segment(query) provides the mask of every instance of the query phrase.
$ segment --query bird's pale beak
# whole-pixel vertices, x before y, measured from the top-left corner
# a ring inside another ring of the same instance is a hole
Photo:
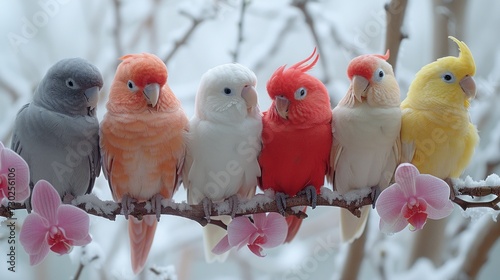
[[[257,93],[255,87],[250,85],[245,85],[241,93],[242,98],[245,100],[247,108],[247,111],[250,112],[257,104]]]
[[[90,107],[91,110],[95,109],[97,106],[99,95],[100,87],[96,86],[95,86],[85,90],[84,94],[87,101],[87,107]]]
[[[160,92],[160,85],[157,83],[153,83],[146,85],[146,86],[143,91],[143,92],[147,99],[147,103],[151,105],[153,107],[155,107],[158,101]]]
[[[361,76],[355,75],[352,80],[353,89],[355,97],[359,102],[362,102],[362,98],[366,98],[366,90],[369,84],[369,81],[365,78]]]
[[[286,97],[282,96],[278,96],[275,98],[276,110],[278,114],[278,115],[287,120],[288,110],[290,102]]]
[[[474,80],[471,76],[467,76],[463,78],[462,78],[460,82],[459,83],[467,98],[474,98],[476,94],[476,85]]]

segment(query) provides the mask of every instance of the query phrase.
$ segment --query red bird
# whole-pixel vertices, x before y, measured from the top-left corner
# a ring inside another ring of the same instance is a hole
[[[286,207],[286,198],[294,196],[301,192],[306,193],[313,209],[316,205],[316,197],[324,183],[324,179],[329,167],[329,157],[332,140],[332,131],[331,127],[332,117],[329,96],[326,88],[320,80],[306,73],[315,65],[319,58],[316,48],[308,58],[295,64],[287,69],[283,66],[278,68],[267,83],[267,91],[273,101],[269,110],[265,112],[263,117],[262,148],[259,158],[259,162],[262,172],[259,182],[261,189],[273,189],[276,193],[276,200],[280,213],[284,216]],[[287,217],[289,228],[287,242],[292,241],[302,221],[294,216]],[[306,63],[314,57],[311,63]]]

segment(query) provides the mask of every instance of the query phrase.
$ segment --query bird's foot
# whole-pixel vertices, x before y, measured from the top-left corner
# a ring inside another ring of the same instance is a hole
[[[275,197],[276,202],[279,213],[283,216],[285,216],[286,204],[286,200],[289,196],[287,194],[280,192],[276,192]]]
[[[317,194],[316,189],[314,186],[310,185],[307,185],[303,190],[298,193],[300,195],[304,195],[304,193],[307,197],[307,199],[313,209],[315,209],[317,205]]]
[[[71,204],[71,203],[76,197],[74,196],[70,193],[65,193],[62,199],[62,202],[65,204]]]
[[[372,186],[374,187],[371,187],[372,193],[371,191],[372,207],[374,210],[376,201],[377,200],[381,192],[381,191],[380,187],[376,186]]]
[[[234,218],[238,210],[239,206],[239,199],[237,194],[231,196],[227,199],[228,205],[229,203],[229,207],[231,211],[230,213],[232,219],[233,218]]]
[[[165,198],[160,194],[158,193],[153,196],[150,201],[151,202],[152,210],[154,210],[158,222],[159,222],[161,214],[161,210],[162,208],[161,201]]]
[[[124,218],[128,220],[128,218],[129,214],[133,212],[134,208],[134,204],[137,200],[133,198],[127,194],[124,194],[121,200],[121,204],[122,208],[121,213],[126,217]]]
[[[204,210],[205,218],[209,223],[211,220],[211,215],[213,203],[209,198],[205,197],[202,201],[203,208]]]

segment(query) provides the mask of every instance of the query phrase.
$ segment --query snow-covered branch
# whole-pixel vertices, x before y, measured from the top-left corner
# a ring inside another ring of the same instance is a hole
[[[499,203],[500,186],[493,186],[491,187],[462,187],[458,189],[452,201],[464,209],[476,207],[488,207],[496,210],[500,210]],[[345,208],[354,214],[359,217],[360,213],[359,208],[363,206],[372,205],[373,201],[371,193],[363,190],[353,196],[343,197],[337,193],[326,188],[322,188],[322,192],[317,198],[317,206],[331,206]],[[123,215],[122,205],[113,201],[103,201],[92,194],[78,197],[71,203],[90,214],[111,220],[115,220],[117,216]],[[182,217],[195,221],[204,226],[209,223],[225,227],[220,221],[216,220],[207,221],[203,205],[189,205],[184,202],[177,203],[171,200],[164,199],[162,202],[161,215],[170,215]],[[249,200],[241,200],[239,206],[236,216],[248,215],[258,213],[275,212],[279,212],[272,192],[267,192],[264,194],[259,194]],[[294,211],[295,207],[300,206],[310,206],[306,194],[292,197],[286,199],[286,213],[289,215],[294,215],[300,218],[307,218],[306,214],[300,211]],[[129,214],[141,220],[144,215],[155,215],[154,209],[149,201],[144,202],[135,202]],[[211,210],[211,216],[227,215],[231,215],[231,210],[228,200],[220,203],[214,203]],[[13,210],[26,209],[25,205],[20,203],[11,203],[7,206],[0,206],[0,216],[9,218],[13,216]],[[467,201],[457,196],[464,195],[469,195],[475,197],[487,196],[492,194],[498,196],[491,201]]]

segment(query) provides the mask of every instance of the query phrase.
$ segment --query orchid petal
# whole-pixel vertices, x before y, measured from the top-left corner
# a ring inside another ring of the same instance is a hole
[[[395,180],[401,187],[401,189],[404,193],[405,197],[410,197],[415,195],[416,191],[416,177],[420,174],[418,170],[414,165],[407,163],[401,163],[397,168],[395,174]]]
[[[57,243],[50,247],[50,250],[60,255],[68,254],[72,249],[73,247],[68,244],[69,243],[63,242],[57,242]]]
[[[232,247],[241,245],[242,244],[248,244],[248,240],[251,235],[257,231],[257,229],[254,224],[250,221],[248,217],[244,216],[234,218],[228,226],[228,239],[229,243]]]
[[[404,192],[399,184],[396,183],[383,190],[376,201],[375,207],[381,219],[386,223],[392,225],[396,223],[400,223],[398,219],[402,218],[402,208],[406,205],[407,199]]]
[[[428,205],[427,211],[429,219],[441,219],[450,215],[454,208],[452,203],[449,198],[450,193],[450,189],[448,184],[444,181],[436,177],[426,174],[421,174],[417,179],[417,196],[423,199]]]
[[[228,235],[227,235],[223,237],[216,246],[212,249],[212,253],[220,255],[230,250],[233,247],[229,244]]]
[[[10,173],[14,175],[13,185],[15,190],[15,199],[10,201],[22,202],[29,197],[29,185],[30,179],[29,168],[27,164],[23,158],[12,150],[6,148],[2,145],[0,148],[0,174],[4,174],[6,175]]]
[[[388,223],[381,219],[379,225],[380,231],[387,234],[394,233],[398,232],[402,230],[408,225],[408,221],[402,216],[398,216],[397,219],[393,220],[392,223]]]
[[[49,250],[49,246],[46,242],[42,242],[44,243],[40,244],[40,249],[38,253],[36,254],[30,254],[30,265],[34,266],[42,262],[48,254]]]
[[[281,215],[277,213],[268,213],[267,218],[266,227],[262,228],[262,231],[266,238],[266,241],[260,245],[264,248],[271,248],[283,244],[286,238],[288,230],[288,226],[285,218]]]
[[[82,240],[88,236],[90,220],[88,214],[84,211],[72,205],[60,205],[57,211],[57,226],[64,229],[65,235],[67,239],[72,240]]]
[[[257,229],[262,229],[268,224],[267,217],[269,216],[265,214],[267,213],[255,213],[257,214],[253,214],[252,216],[254,224]]]
[[[90,234],[86,234],[88,235],[83,238],[78,240],[74,240],[72,245],[77,246],[83,246],[89,244],[91,241],[92,243],[92,236],[91,238]]]
[[[249,244],[248,247],[249,248],[251,252],[260,257],[265,257],[266,255],[261,253],[263,249],[259,246],[254,244]]]
[[[50,225],[55,225],[57,222],[57,208],[61,205],[61,201],[60,197],[58,193],[50,183],[44,180],[39,180],[35,185],[33,190],[32,201],[33,211],[37,213],[43,217],[47,219]]]
[[[412,226],[411,229],[413,231],[422,229],[426,222],[427,218],[427,213],[423,212],[419,212],[421,213],[417,213],[409,218],[408,221],[411,225]]]
[[[49,226],[47,220],[42,217],[36,213],[32,213],[26,217],[26,218],[20,232],[19,240],[25,251],[30,255],[40,254],[42,249],[41,245],[46,243],[46,238]],[[48,247],[46,252],[48,252]]]

